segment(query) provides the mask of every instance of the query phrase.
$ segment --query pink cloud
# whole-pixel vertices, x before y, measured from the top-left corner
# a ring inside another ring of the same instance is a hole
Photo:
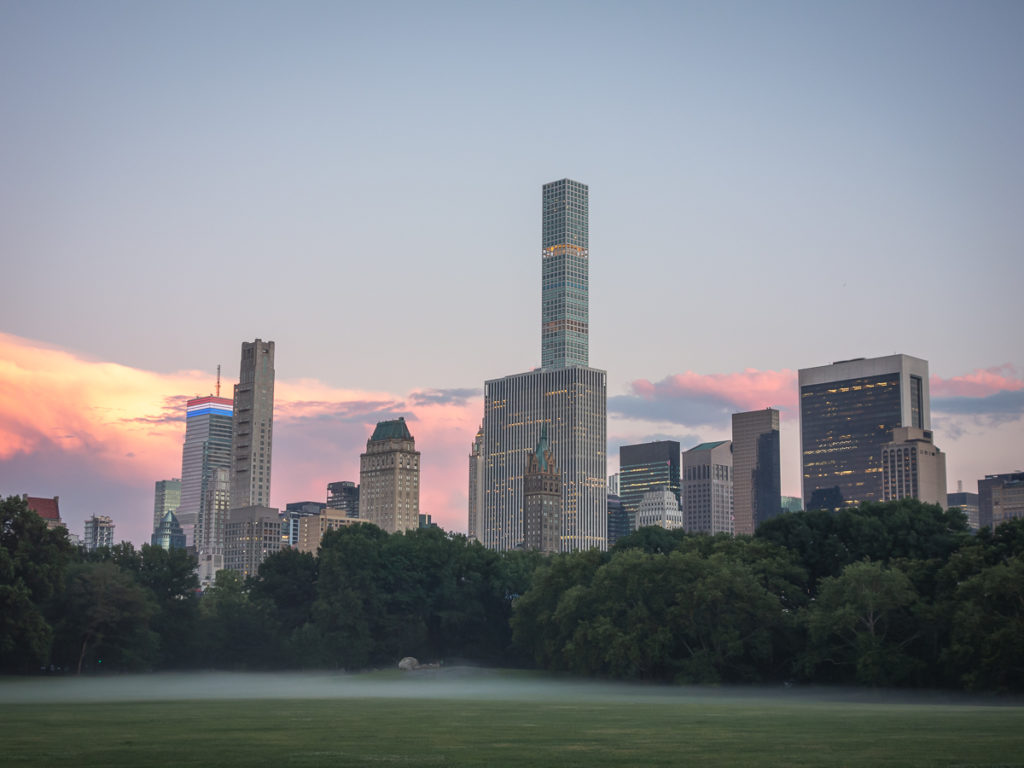
[[[930,389],[932,397],[983,397],[1002,391],[1016,391],[1024,388],[1024,379],[1019,377],[1015,368],[1009,363],[985,369],[978,369],[971,373],[944,379],[933,375],[930,379]]]

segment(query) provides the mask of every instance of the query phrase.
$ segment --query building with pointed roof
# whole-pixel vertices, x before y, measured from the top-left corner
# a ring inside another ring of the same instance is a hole
[[[534,450],[528,455],[524,474],[523,503],[523,546],[527,549],[534,549],[549,554],[560,551],[562,512],[562,480],[556,466],[556,461],[548,443],[546,422],[542,427],[540,437]]]
[[[162,517],[160,524],[151,536],[151,542],[152,546],[160,547],[166,550],[181,549],[186,548],[186,538],[182,528],[179,523],[175,514],[169,510]]]
[[[403,418],[378,422],[367,444],[367,449],[360,457],[360,519],[373,523],[389,533],[419,528],[419,500],[420,454],[415,448],[415,442]]]

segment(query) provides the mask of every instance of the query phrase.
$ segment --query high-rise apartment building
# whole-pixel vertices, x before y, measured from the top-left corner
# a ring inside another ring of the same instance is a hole
[[[701,444],[683,453],[682,460],[682,472],[684,528],[687,532],[718,533],[733,533],[733,504],[732,449],[731,441],[718,441]]]
[[[665,440],[633,445],[622,445],[619,450],[619,495],[630,519],[631,531],[639,527],[637,520],[640,501],[647,492],[659,489],[667,489],[675,495],[677,508],[680,501],[680,465],[681,447],[679,441]]]
[[[947,508],[946,478],[946,456],[933,443],[931,431],[913,427],[899,427],[893,430],[892,440],[882,447],[882,461],[883,501],[889,501],[910,498]]]
[[[180,503],[175,513],[190,546],[195,543],[195,530],[206,509],[206,504],[218,469],[228,471],[231,465],[232,419],[233,404],[231,399],[212,396],[190,399],[186,405],[186,428],[182,456]]]
[[[326,505],[328,509],[344,510],[350,518],[359,518],[359,485],[351,481],[336,481],[328,484]]]
[[[469,457],[468,512],[468,524],[467,531],[469,539],[480,541],[481,519],[484,503],[484,471],[483,428],[482,424],[474,439]]]
[[[979,526],[994,528],[1007,521],[1024,516],[1024,472],[1017,472],[987,475],[984,479],[978,480],[978,494]]]
[[[231,507],[266,506],[270,500],[275,370],[274,366],[275,346],[273,341],[264,342],[258,338],[253,342],[242,342],[239,382],[234,389],[234,412],[232,450]]]
[[[898,427],[914,427],[930,431],[930,405],[927,361],[906,355],[899,354],[878,358],[849,360],[799,371],[803,497],[806,510],[857,507],[862,501],[882,501],[882,449],[892,438],[892,431]]]
[[[781,481],[779,411],[771,408],[732,415],[732,437],[734,533],[738,535],[752,535],[762,522],[779,514],[782,508],[781,499]]]
[[[415,448],[415,442],[403,418],[395,420],[379,422],[367,443],[367,449],[360,457],[360,518],[375,525],[390,533],[419,528],[419,500],[420,454]]]
[[[575,365],[587,367],[589,351],[589,197],[587,185],[566,178],[543,185],[542,192],[542,368],[557,368]]]
[[[662,487],[650,490],[644,493],[637,507],[636,528],[655,526],[670,530],[684,528],[684,520],[678,497],[668,488]]]
[[[114,533],[115,525],[109,516],[95,515],[86,519],[84,526],[84,535],[82,543],[87,551],[93,551],[102,547],[110,548],[114,546]]]
[[[526,549],[538,550],[543,553],[552,554],[560,551],[561,543],[562,499],[561,476],[558,471],[556,461],[548,445],[546,425],[543,425],[536,449],[528,456],[524,476],[523,542]]]
[[[168,511],[177,511],[181,502],[181,479],[175,479],[156,481],[155,485],[153,529],[155,533],[161,526],[165,515]]]
[[[607,547],[606,441],[607,419],[606,372],[588,367],[588,295],[589,291],[588,192],[586,185],[566,179],[544,185],[542,192],[542,369],[486,381],[483,432],[483,501],[478,537],[489,549],[514,549],[523,543],[524,473],[527,455],[534,450],[542,426],[547,425],[549,448],[562,475],[561,551]]]

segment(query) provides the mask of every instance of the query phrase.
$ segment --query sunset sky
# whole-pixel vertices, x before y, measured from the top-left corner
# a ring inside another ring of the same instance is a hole
[[[1021,342],[1024,248],[1024,5],[1018,2],[343,3],[43,3],[0,0],[0,254],[5,290],[0,309],[0,494],[57,495],[72,533],[92,514],[111,514],[119,537],[140,543],[148,538],[155,480],[180,476],[185,398],[212,392],[218,363],[229,394],[237,375],[241,341],[275,340],[277,385],[272,504],[324,498],[327,481],[358,478],[358,456],[377,419],[406,416],[423,457],[421,508],[447,528],[465,531],[467,454],[481,417],[483,380],[531,369],[540,359],[540,186],[567,176],[590,186],[590,363],[609,372],[609,473],[620,444],[673,437],[684,444],[727,437],[730,413],[772,405],[782,409],[783,493],[799,496],[796,370],[836,360],[901,352],[929,360],[935,441],[947,454],[949,486],[1024,467],[1024,346]]]

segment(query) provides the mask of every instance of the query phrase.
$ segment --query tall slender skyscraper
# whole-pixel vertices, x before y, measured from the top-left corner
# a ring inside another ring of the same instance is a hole
[[[231,465],[232,427],[233,400],[214,396],[191,399],[186,403],[186,431],[182,454],[180,504],[175,514],[185,534],[189,545],[195,544],[195,530],[201,516],[205,514],[210,491],[218,469],[227,471]]]
[[[232,452],[231,509],[253,506],[269,506],[270,496],[274,393],[274,362],[275,346],[273,341],[264,342],[258,338],[253,342],[242,342],[239,382],[234,388],[234,411]]]
[[[565,179],[542,186],[542,369],[486,381],[483,432],[483,500],[478,537],[489,548],[503,550],[523,545],[524,475],[528,454],[533,451],[546,424],[549,448],[562,477],[561,551],[607,547],[606,441],[607,429],[606,372],[588,367],[588,188],[581,183]]]
[[[781,510],[781,492],[779,411],[771,408],[732,415],[734,532],[738,535],[753,535],[757,528],[762,522],[779,514]]]
[[[542,192],[542,367],[546,369],[574,365],[587,366],[589,351],[589,220],[589,198],[587,185],[566,178],[543,185]]]
[[[906,355],[898,354],[879,358],[849,360],[799,371],[804,509],[834,509],[857,506],[863,501],[883,501],[882,448],[893,439],[893,430],[898,427],[914,427],[924,430],[931,430],[928,367],[927,361]]]

